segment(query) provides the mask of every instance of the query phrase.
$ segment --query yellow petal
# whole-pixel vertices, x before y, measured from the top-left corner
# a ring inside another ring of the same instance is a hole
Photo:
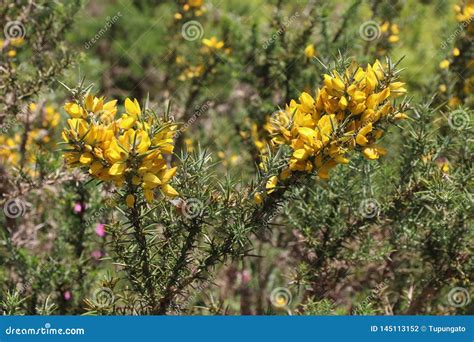
[[[115,176],[122,175],[125,170],[127,165],[125,163],[121,163],[120,162],[113,164],[109,170],[109,175]]]
[[[162,182],[157,176],[152,173],[147,172],[143,177],[143,180],[146,184],[145,188],[153,188],[157,186],[162,184]]]
[[[89,165],[93,160],[93,155],[91,153],[87,152],[82,154],[79,160],[81,164],[85,165]]]
[[[124,114],[121,119],[120,122],[119,127],[126,130],[131,128],[136,121],[136,119],[132,116],[128,116]]]
[[[152,203],[154,198],[154,195],[153,190],[146,189],[145,191],[144,189],[144,194],[145,198],[148,203]]]
[[[449,60],[448,60],[444,59],[446,60],[441,61],[439,65],[439,66],[441,69],[445,69],[449,68],[450,64]]]
[[[375,148],[371,147],[365,147],[362,152],[364,157],[367,159],[371,160],[375,160],[379,158],[379,154]]]
[[[177,167],[172,167],[174,168],[167,169],[162,176],[162,181],[163,183],[167,183],[173,178],[176,173]]]
[[[132,208],[134,207],[135,202],[135,198],[132,194],[128,194],[126,197],[126,203],[127,207]]]
[[[298,149],[294,151],[293,156],[295,158],[300,160],[302,159],[306,159],[307,155],[306,150],[304,149]]]
[[[271,177],[270,177],[266,184],[267,193],[269,194],[273,192],[275,190],[278,180],[277,176],[273,176]]]
[[[398,113],[394,115],[394,119],[399,120],[407,119],[408,117],[409,116],[404,113]]]
[[[136,118],[141,114],[141,110],[138,102],[135,98],[133,102],[128,98],[125,101],[125,107],[127,114],[128,114]]]
[[[168,197],[175,197],[179,195],[179,193],[171,186],[168,184],[166,184],[161,187],[162,192]]]
[[[103,166],[99,161],[95,161],[90,165],[90,169],[89,170],[90,174],[95,175],[100,172],[103,168]]]
[[[260,205],[263,201],[262,194],[259,192],[258,192],[254,194],[254,202],[258,205]]]

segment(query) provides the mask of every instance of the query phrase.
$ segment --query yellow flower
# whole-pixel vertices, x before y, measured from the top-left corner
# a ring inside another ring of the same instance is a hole
[[[278,181],[278,177],[277,176],[273,176],[269,178],[266,184],[266,189],[268,194],[273,193],[275,189]]]
[[[454,96],[448,100],[448,106],[452,108],[454,108],[460,105],[461,103],[461,101],[459,97],[455,96]]]
[[[189,6],[194,7],[201,7],[203,3],[203,0],[189,0],[188,2]]]
[[[460,50],[458,48],[454,48],[452,53],[454,54],[452,55],[456,57],[460,55]]]
[[[445,69],[449,68],[450,63],[449,60],[445,59],[446,60],[441,61],[439,65],[439,66],[441,69]]]
[[[141,113],[141,109],[137,99],[134,99],[133,103],[128,97],[125,101],[125,106],[127,114],[136,118],[137,120]]]
[[[356,137],[356,141],[360,146],[364,146],[367,145],[368,141],[368,140],[366,137],[366,135],[372,131],[372,124],[370,121],[368,124],[360,129]]]
[[[445,157],[441,156],[436,159],[435,162],[438,167],[443,173],[448,174],[450,170],[450,165],[448,159]]]
[[[19,38],[14,38],[10,40],[10,44],[15,47],[18,47],[24,44],[24,38],[22,37],[17,37]]]
[[[407,119],[408,117],[409,116],[404,113],[398,113],[394,115],[394,119],[399,120]]]
[[[209,39],[204,38],[202,41],[203,45],[209,49],[212,50],[219,50],[223,48],[224,46],[224,42],[222,41],[220,41],[214,36]]]
[[[363,149],[363,155],[366,159],[373,160],[377,159],[381,156],[385,155],[386,154],[386,150],[378,146],[370,146]]]
[[[131,128],[137,121],[141,115],[141,109],[139,104],[137,100],[135,98],[133,102],[128,98],[125,101],[125,103],[126,113],[122,115],[122,117],[119,124],[120,128],[127,130]]]
[[[464,6],[455,5],[454,7],[456,14],[456,19],[460,22],[470,22],[474,16],[474,3],[471,1],[467,1],[462,5]]]
[[[87,116],[86,115],[83,108],[79,105],[75,103],[69,103],[69,102],[64,105],[64,107],[65,111],[73,118],[84,118]]]
[[[172,198],[178,196],[179,194],[173,187],[168,184],[165,185],[160,188],[165,195],[166,196]]]
[[[126,197],[126,203],[127,207],[132,208],[134,207],[135,202],[135,198],[132,194],[128,194]]]
[[[260,192],[256,192],[254,195],[254,202],[258,205],[259,205],[263,202],[263,198],[261,193]]]
[[[304,50],[304,52],[305,56],[309,59],[313,58],[315,54],[315,48],[313,44],[308,44]]]
[[[193,140],[190,138],[185,138],[184,141],[186,148],[187,152],[193,152],[194,148],[193,144]]]
[[[385,23],[384,21],[380,27],[381,32],[384,33],[388,32],[388,31],[390,27],[390,23],[387,21],[385,21]]]
[[[396,24],[392,24],[391,27],[391,32],[395,35],[399,35],[400,31],[398,25]]]
[[[390,35],[388,39],[389,42],[393,44],[394,43],[398,42],[399,40],[399,36],[397,35]]]

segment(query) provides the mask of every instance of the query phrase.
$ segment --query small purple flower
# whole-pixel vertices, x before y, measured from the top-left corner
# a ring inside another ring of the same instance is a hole
[[[63,295],[64,300],[69,301],[72,297],[72,293],[68,290],[64,292]]]
[[[91,257],[96,260],[98,260],[103,256],[102,251],[98,250],[95,250],[91,252]]]
[[[251,280],[251,274],[249,270],[243,270],[240,275],[241,277],[241,281],[243,285],[244,285],[248,284]]]
[[[82,203],[78,202],[76,202],[73,208],[73,212],[76,214],[78,214],[82,213],[85,208],[84,207]]]
[[[98,223],[96,227],[95,231],[98,236],[103,237],[106,235],[105,224],[99,223]]]

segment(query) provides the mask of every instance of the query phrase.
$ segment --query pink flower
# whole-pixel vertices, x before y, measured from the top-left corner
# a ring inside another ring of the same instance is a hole
[[[83,213],[84,207],[81,202],[76,202],[73,208],[73,212],[77,214],[81,213],[82,211]]]
[[[98,260],[103,256],[102,251],[98,250],[95,250],[91,252],[91,257],[96,260]]]
[[[249,283],[251,279],[251,275],[250,271],[246,269],[241,272],[241,281],[243,285],[245,285]]]
[[[99,223],[98,223],[96,227],[95,231],[98,236],[103,237],[106,235],[105,226],[105,224]]]
[[[64,300],[69,301],[72,297],[72,295],[70,291],[68,290],[67,292],[66,290],[63,294],[63,296]]]

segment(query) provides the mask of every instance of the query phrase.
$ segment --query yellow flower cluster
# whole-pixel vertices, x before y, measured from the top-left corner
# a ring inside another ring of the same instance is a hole
[[[4,41],[5,40],[0,39],[0,51],[5,52],[2,50],[5,50],[6,54],[9,58],[13,58],[17,56],[17,52],[16,48],[21,47],[24,43],[25,42],[23,37],[18,37],[20,38],[15,38]]]
[[[174,19],[179,20],[183,19],[183,17],[189,13],[193,16],[198,17],[202,16],[206,11],[206,9],[204,6],[204,0],[188,0],[188,1],[184,3],[180,11],[174,14]]]
[[[392,44],[397,43],[399,40],[399,35],[400,31],[398,25],[396,24],[390,23],[389,21],[385,21],[380,27],[381,33],[386,36],[387,36],[387,41]]]
[[[463,103],[468,105],[472,105],[474,89],[474,61],[472,45],[472,41],[474,38],[474,0],[462,0],[459,5],[455,5],[454,8],[457,20],[462,23],[461,25],[464,29],[462,34],[459,35],[456,41],[456,45],[453,50],[453,57],[447,67],[452,67],[453,73],[457,79],[456,83],[454,87],[455,96],[451,97],[448,102],[449,106],[453,108]]]
[[[309,44],[305,47],[304,52],[305,56],[308,60],[313,58],[316,54],[316,52],[314,44]]]
[[[212,67],[209,69],[203,64],[185,66],[188,64],[185,57],[178,55],[175,61],[177,65],[182,71],[178,78],[181,81],[185,81],[191,79],[198,78],[209,71],[213,72]],[[214,35],[210,38],[206,38],[202,39],[202,46],[200,51],[204,56],[204,62],[209,62],[209,54],[222,52],[226,54],[231,54],[231,48],[225,48],[225,42],[218,40]],[[212,61],[211,65],[215,63]]]
[[[184,70],[179,76],[178,79],[181,81],[183,81],[199,77],[203,74],[205,70],[205,66],[203,65],[198,65],[196,66],[190,66],[185,69]]]
[[[26,132],[11,134],[0,134],[0,163],[9,167],[22,168],[23,172],[33,176],[36,174],[34,165],[36,161],[36,155],[39,150],[52,150],[54,143],[55,129],[58,125],[60,121],[60,115],[54,107],[50,105],[45,105],[39,106],[32,102],[28,107],[26,115],[27,115],[29,124]],[[15,120],[6,123],[4,127],[9,127],[13,132]],[[21,151],[21,146],[24,146],[24,151]]]
[[[224,48],[225,44],[224,41],[222,41],[218,40],[215,36],[210,37],[212,38],[206,38],[202,39],[203,49],[202,47],[202,52],[206,54],[219,51],[223,49],[226,54],[230,54],[231,50],[230,48]]]
[[[20,158],[19,147],[21,143],[21,136],[18,134],[12,137],[7,136],[9,135],[2,134],[0,137],[0,161],[1,165],[16,166],[19,164]]]
[[[380,126],[382,121],[389,119],[403,119],[408,116],[395,108],[391,100],[406,93],[403,82],[395,82],[395,75],[386,72],[380,62],[376,61],[373,65],[369,65],[364,69],[353,63],[341,76],[336,70],[329,75],[324,75],[324,86],[317,90],[314,99],[310,94],[303,92],[299,98],[299,102],[292,100],[285,109],[274,114],[269,130],[273,137],[272,142],[278,145],[285,144],[291,146],[292,152],[288,167],[280,174],[280,179],[285,179],[294,171],[307,172],[312,172],[315,167],[320,178],[328,179],[330,170],[339,164],[346,164],[350,161],[347,157],[348,152],[355,149],[360,150],[365,158],[373,160],[386,153],[385,149],[375,144],[384,133]]]
[[[153,200],[155,189],[160,188],[163,194],[169,197],[173,197],[178,195],[177,191],[168,184],[176,172],[176,167],[169,168],[164,156],[172,153],[174,148],[173,136],[177,126],[171,122],[160,120],[147,111],[143,113],[137,100],[125,99],[125,113],[118,119],[114,118],[117,111],[116,100],[105,102],[104,98],[98,98],[89,94],[81,101],[66,103],[64,108],[71,118],[67,122],[67,126],[63,131],[63,138],[67,147],[63,156],[68,166],[86,169],[92,177],[100,180],[113,182],[120,187],[125,185],[128,191],[127,200],[127,205],[132,207],[135,201],[134,194],[140,187],[148,203]]]
[[[454,9],[456,13],[456,18],[458,22],[466,22],[471,21],[474,16],[474,1],[472,0],[464,0],[458,5],[454,5]]]
[[[463,29],[457,37],[451,56],[448,56],[439,63],[439,68],[443,70],[442,75],[443,81],[438,88],[441,94],[445,93],[448,107],[455,108],[462,104],[472,105],[472,95],[474,92],[474,62],[472,44],[474,37],[474,26],[472,23],[474,19],[474,0],[462,0],[459,5],[454,5],[454,10],[456,15],[456,19],[460,22]],[[447,84],[451,85],[448,92]]]

